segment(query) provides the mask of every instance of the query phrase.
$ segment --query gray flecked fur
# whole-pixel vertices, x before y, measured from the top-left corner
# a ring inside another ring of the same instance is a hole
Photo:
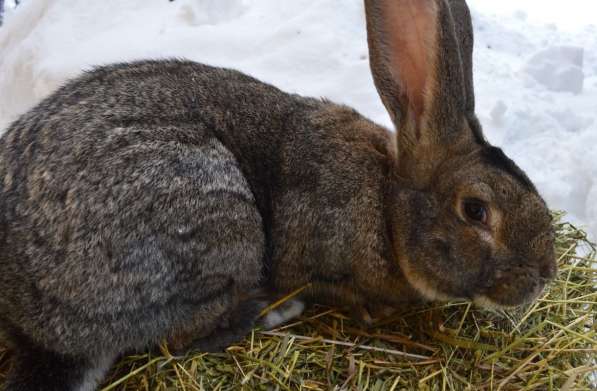
[[[1,215],[0,288],[0,311],[3,321],[44,349],[77,356],[108,356],[143,347],[179,334],[192,333],[197,337],[210,333],[233,309],[241,295],[259,286],[263,275],[264,235],[262,222],[253,193],[233,154],[218,139],[212,121],[228,121],[225,110],[210,108],[207,102],[224,78],[252,90],[250,79],[235,72],[177,61],[114,65],[91,72],[68,84],[13,124],[0,140]]]

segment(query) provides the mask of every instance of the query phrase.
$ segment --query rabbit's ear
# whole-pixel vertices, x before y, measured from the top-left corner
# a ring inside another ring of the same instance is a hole
[[[469,8],[465,0],[448,0],[454,23],[456,35],[459,46],[462,63],[464,80],[464,85],[466,97],[466,108],[467,114],[474,114],[475,106],[475,102],[473,76],[473,54],[474,38],[472,20]]]
[[[365,0],[371,69],[377,89],[397,128],[399,156],[399,173],[424,186],[436,166],[451,155],[468,151],[478,142],[467,120],[468,115],[474,108],[471,59],[464,61],[460,46],[465,46],[465,51],[472,51],[472,40],[466,39],[466,35],[473,32],[463,25],[456,29],[450,5],[444,0]],[[470,24],[470,15],[467,11],[464,16]],[[455,6],[466,6],[456,1],[451,1]],[[465,78],[465,66],[468,74]]]

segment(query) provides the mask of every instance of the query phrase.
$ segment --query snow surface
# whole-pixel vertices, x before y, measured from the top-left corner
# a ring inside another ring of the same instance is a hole
[[[196,61],[239,69],[288,91],[313,96],[323,96],[352,106],[379,123],[391,126],[375,90],[369,72],[362,0],[176,0],[172,2],[165,0],[24,0],[17,9],[7,8],[4,26],[0,27],[0,133],[10,122],[53,91],[67,79],[94,65],[144,58],[184,57]],[[590,0],[547,1],[543,0],[469,0],[475,25],[476,42],[474,63],[478,113],[490,142],[500,146],[528,173],[552,208],[566,210],[572,220],[588,228],[593,238],[597,238],[597,156],[597,69],[597,2]]]

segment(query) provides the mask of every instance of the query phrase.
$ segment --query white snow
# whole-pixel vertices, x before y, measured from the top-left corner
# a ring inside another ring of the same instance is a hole
[[[390,122],[376,93],[369,72],[362,0],[174,0],[107,0],[103,1],[59,0],[24,0],[18,8],[6,10],[4,26],[0,27],[0,132],[13,120],[55,89],[67,79],[94,65],[144,58],[182,57],[202,62],[239,69],[288,91],[313,96],[325,96],[335,101],[351,105],[377,122],[390,126]],[[475,80],[477,95],[477,110],[489,140],[503,148],[531,177],[552,208],[566,210],[573,221],[588,228],[593,238],[597,238],[597,159],[594,155],[597,142],[597,3],[593,0],[569,0],[565,2],[538,0],[468,0],[472,9],[476,35],[475,62]]]
[[[570,92],[576,94],[582,93],[584,81],[583,63],[584,53],[584,48],[572,46],[551,46],[536,53],[529,59],[524,69],[524,71],[534,78],[538,82],[550,91],[559,92]]]

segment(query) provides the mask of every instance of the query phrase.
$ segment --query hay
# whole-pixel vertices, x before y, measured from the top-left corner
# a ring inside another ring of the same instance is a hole
[[[526,308],[498,313],[478,309],[465,301],[411,309],[391,318],[378,321],[373,327],[365,329],[334,308],[315,307],[294,323],[270,332],[256,330],[243,342],[220,354],[198,354],[182,358],[171,357],[166,346],[161,347],[161,355],[144,354],[125,358],[117,364],[103,390],[304,390],[595,390],[597,382],[597,327],[595,323],[597,300],[597,269],[594,246],[588,242],[585,234],[571,225],[561,222],[557,215],[557,246],[560,270],[558,278],[540,300]],[[0,384],[8,366],[5,352],[0,349]]]

